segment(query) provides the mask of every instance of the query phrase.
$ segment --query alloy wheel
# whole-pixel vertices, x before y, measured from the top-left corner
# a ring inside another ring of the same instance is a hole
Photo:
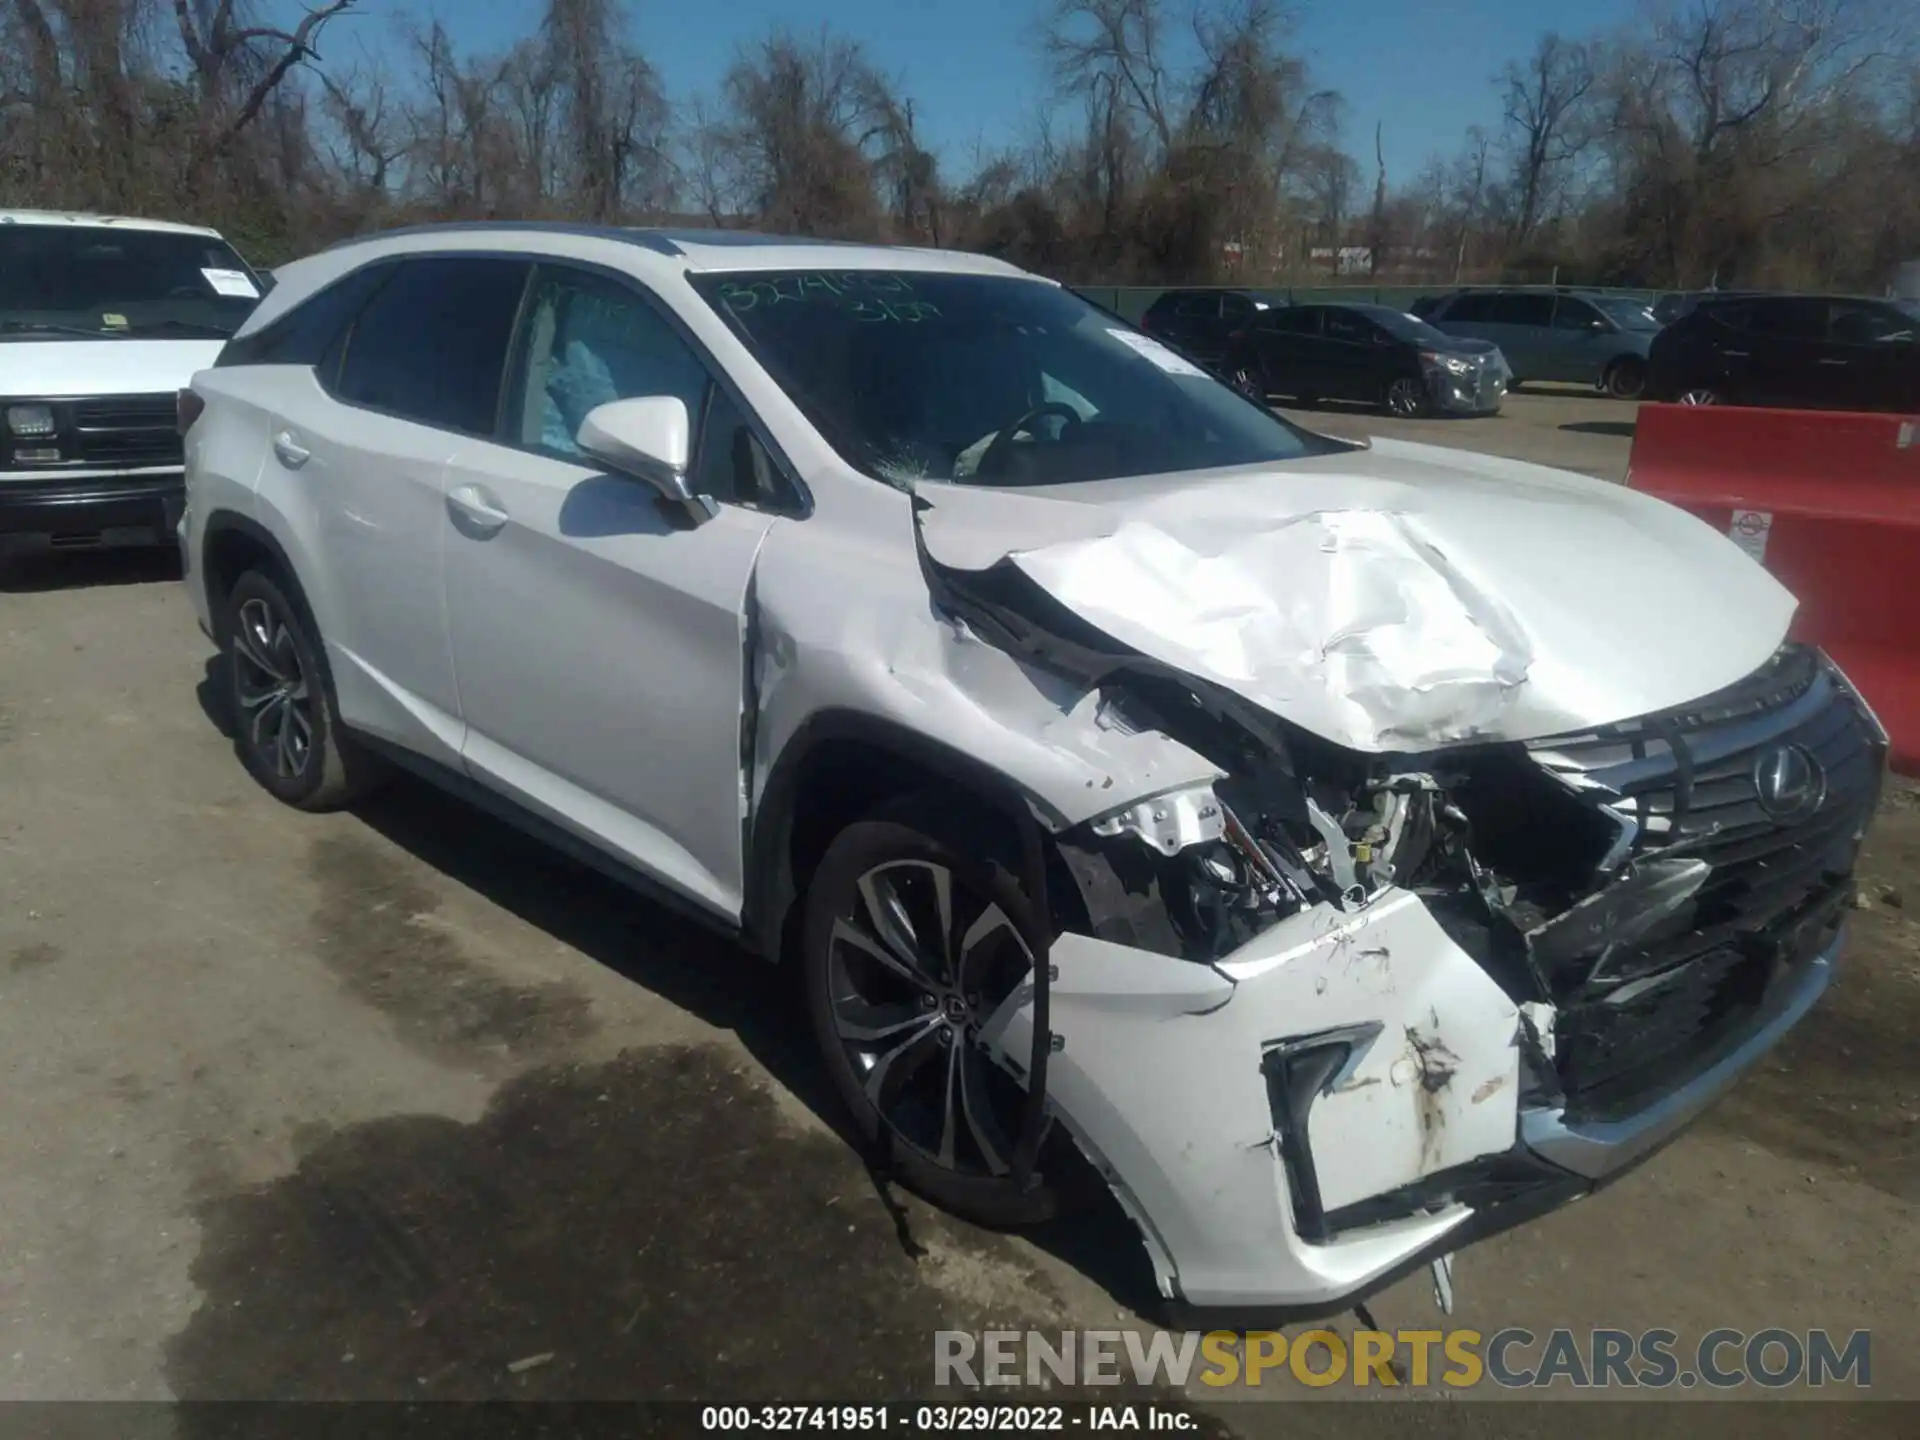
[[[1010,1174],[1025,1093],[993,1060],[985,1048],[1017,1006],[1015,993],[1032,973],[1032,954],[1014,922],[997,903],[971,892],[944,864],[916,859],[883,862],[862,874],[848,908],[833,921],[827,958],[832,1022],[866,1098],[891,1134],[946,1170],[996,1178]]]
[[[1713,391],[1703,388],[1686,390],[1679,397],[1679,404],[1687,406],[1700,406],[1713,405],[1719,403],[1717,397]]]
[[[304,773],[313,755],[314,720],[311,682],[305,672],[289,626],[265,599],[249,598],[238,609],[233,637],[235,664],[235,692],[243,735],[248,746],[279,778],[292,779]]]
[[[1389,387],[1386,398],[1387,408],[1392,415],[1401,418],[1415,418],[1421,414],[1425,403],[1425,395],[1420,383],[1406,376],[1393,381]]]

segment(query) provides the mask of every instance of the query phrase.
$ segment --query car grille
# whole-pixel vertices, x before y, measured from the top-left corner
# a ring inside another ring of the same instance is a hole
[[[136,468],[183,464],[183,443],[177,429],[176,396],[172,393],[65,400],[8,399],[8,404],[42,404],[51,410],[56,432],[54,437],[12,440],[0,433],[0,465],[31,470],[88,467]],[[58,461],[40,459],[38,452],[50,449],[59,451]],[[34,459],[12,454],[16,450],[34,451]]]
[[[183,444],[177,428],[176,396],[170,394],[154,396],[130,396],[72,402],[70,408],[74,451],[81,462],[105,465],[151,465],[183,462]]]
[[[1625,1106],[1667,1085],[1712,1050],[1717,1036],[1744,1028],[1776,986],[1831,938],[1849,895],[1857,846],[1877,804],[1885,764],[1885,737],[1849,689],[1813,649],[1789,645],[1753,676],[1684,708],[1530,746],[1537,761],[1580,793],[1600,800],[1631,838],[1625,859],[1700,859],[1711,867],[1688,908],[1649,940],[1584,957],[1575,972],[1547,977],[1559,1006],[1555,1060],[1570,1107],[1598,1112]],[[1789,748],[1814,761],[1825,786],[1792,814],[1762,804],[1761,769]]]

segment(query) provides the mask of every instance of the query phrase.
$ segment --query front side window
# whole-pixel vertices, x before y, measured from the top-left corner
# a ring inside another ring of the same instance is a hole
[[[543,266],[537,276],[528,315],[523,378],[510,410],[509,433],[514,443],[573,461],[582,457],[576,434],[588,413],[601,404],[623,399],[656,396],[676,397],[686,405],[690,425],[699,421],[709,377],[701,361],[665,319],[639,293],[617,281],[590,272]]]
[[[236,252],[219,237],[101,225],[15,224],[0,225],[0,340],[50,336],[111,340],[123,338],[225,338],[240,326],[260,298],[260,284]]]
[[[1830,337],[1843,344],[1870,345],[1910,342],[1916,337],[1916,317],[1894,306],[1842,301],[1831,306]]]
[[[1257,322],[1260,329],[1298,336],[1317,336],[1320,328],[1320,310],[1316,307],[1292,306],[1268,312]]]
[[[530,267],[525,262],[481,257],[440,257],[405,260],[363,309],[348,335],[338,386],[340,399],[422,423],[474,435],[493,435],[508,350]]]
[[[1560,297],[1553,314],[1553,327],[1560,330],[1579,331],[1591,330],[1601,318],[1600,312],[1592,305],[1585,301],[1568,297]]]
[[[1376,332],[1370,322],[1354,314],[1337,309],[1330,309],[1325,312],[1326,337],[1330,340],[1351,344],[1370,344]]]
[[[1165,346],[1055,285],[1016,277],[869,270],[755,272],[691,276],[693,287],[725,319],[847,464],[903,488],[923,479],[1010,486],[1042,485],[1290,460],[1334,448],[1246,400]]]

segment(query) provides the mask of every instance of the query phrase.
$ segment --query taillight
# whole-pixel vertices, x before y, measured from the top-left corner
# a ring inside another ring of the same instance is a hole
[[[201,415],[205,408],[204,399],[191,389],[182,389],[177,392],[176,401],[177,431],[184,438],[193,424]]]

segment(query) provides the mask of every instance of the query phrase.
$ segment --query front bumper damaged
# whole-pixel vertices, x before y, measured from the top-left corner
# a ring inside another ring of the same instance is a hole
[[[1058,1117],[1103,1175],[1143,1235],[1162,1292],[1185,1324],[1243,1328],[1347,1309],[1418,1266],[1579,1198],[1653,1154],[1731,1085],[1815,1002],[1831,980],[1841,941],[1837,928],[1819,936],[1811,953],[1782,968],[1773,994],[1694,1068],[1634,1111],[1582,1118],[1540,1092],[1539,1014],[1525,1015],[1413,894],[1387,891],[1355,915],[1321,907],[1294,915],[1213,965],[1192,963],[1076,934],[1060,935],[1051,949],[1049,1098]],[[1034,1037],[1031,996],[1015,993],[989,1041],[1013,1069],[1024,1065]]]

